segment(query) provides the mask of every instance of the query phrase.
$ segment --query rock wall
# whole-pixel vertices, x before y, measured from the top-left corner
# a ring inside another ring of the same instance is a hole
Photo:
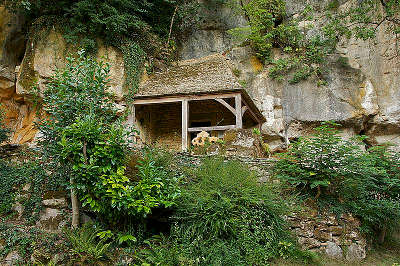
[[[33,85],[38,85],[40,92],[44,89],[48,78],[52,76],[57,68],[61,68],[66,65],[66,56],[77,53],[77,47],[67,43],[62,34],[53,28],[36,32],[31,36],[26,35],[26,26],[22,17],[18,15],[8,13],[4,7],[0,6],[0,103],[5,115],[5,123],[12,131],[10,142],[16,144],[33,143],[37,134],[34,124],[37,119],[37,112],[30,96]],[[114,94],[119,108],[123,111],[126,107],[123,101],[124,96],[128,93],[125,83],[125,75],[124,60],[121,51],[116,48],[103,45],[99,41],[99,47],[97,53],[97,59],[110,63],[110,89]]]
[[[340,219],[338,219],[333,215],[316,213],[318,212],[311,210],[306,214],[294,213],[286,218],[290,222],[292,230],[298,238],[298,242],[302,247],[303,249],[323,253],[330,257],[338,259],[342,259],[344,258],[349,261],[358,261],[364,259],[366,256],[366,239],[361,235],[359,230],[360,222],[352,216],[347,214],[342,215]]]
[[[388,25],[381,25],[378,30],[376,39],[368,41],[352,39],[342,39],[337,47],[337,53],[329,59],[330,72],[327,77],[328,85],[318,86],[316,81],[312,79],[295,84],[290,84],[269,79],[269,69],[263,67],[249,47],[235,47],[231,42],[225,42],[226,37],[214,33],[246,24],[246,20],[233,14],[229,21],[224,20],[226,11],[223,7],[217,10],[219,21],[212,27],[202,27],[194,32],[184,44],[182,51],[182,57],[186,59],[203,56],[212,52],[219,52],[225,54],[233,66],[232,70],[239,74],[238,78],[242,82],[267,120],[263,127],[264,139],[268,142],[272,149],[277,148],[289,140],[309,133],[311,128],[322,121],[333,120],[340,122],[343,126],[345,136],[350,137],[356,134],[368,134],[370,144],[389,142],[400,145],[400,107],[399,103],[400,91],[399,58],[396,54],[396,43],[393,36],[387,33]],[[296,16],[303,10],[306,5],[312,5],[318,14],[314,18],[319,18],[329,1],[304,0],[300,1],[286,0],[288,17]],[[316,19],[311,21],[304,21],[303,25],[314,25],[312,29],[305,29],[305,34],[312,37],[325,21]],[[345,9],[355,0],[339,0],[339,9]],[[211,43],[226,43],[217,49],[206,47]],[[275,59],[284,56],[278,50],[274,52]],[[343,57],[348,64],[341,63]],[[189,54],[187,49],[188,45],[191,49]],[[236,23],[231,23],[236,17]],[[196,39],[196,46],[192,44]]]
[[[17,65],[19,65],[23,57],[25,48],[25,38],[23,25],[24,21],[23,17],[16,14],[11,14],[6,11],[5,8],[0,6],[0,100],[1,108],[4,112],[5,123],[13,132],[11,139],[11,143],[26,143],[32,141],[36,133],[33,127],[33,123],[36,115],[35,110],[29,102],[16,92],[16,77],[15,70]]]

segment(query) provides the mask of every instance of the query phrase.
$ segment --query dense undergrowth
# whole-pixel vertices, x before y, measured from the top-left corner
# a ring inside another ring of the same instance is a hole
[[[361,220],[361,229],[373,239],[379,239],[380,243],[384,242],[385,236],[398,227],[400,222],[400,154],[390,150],[390,145],[384,145],[373,147],[367,150],[364,149],[363,137],[346,140],[339,135],[340,131],[335,128],[338,124],[326,123],[316,129],[315,135],[301,138],[290,146],[288,153],[284,154],[275,167],[275,175],[279,178],[291,189],[300,193],[305,197],[314,199],[322,210],[326,208],[340,216],[344,212],[351,212]]]

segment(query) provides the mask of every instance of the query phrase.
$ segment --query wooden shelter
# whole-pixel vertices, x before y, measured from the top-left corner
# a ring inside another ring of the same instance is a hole
[[[228,63],[224,56],[218,54],[199,59],[182,61],[162,72],[154,74],[144,79],[133,102],[135,124],[139,127],[143,139],[151,142],[156,141],[172,146],[177,149],[187,150],[191,139],[197,132],[207,131],[219,137],[225,130],[237,128],[248,128],[260,126],[265,120],[246,91],[239,83],[229,67]]]

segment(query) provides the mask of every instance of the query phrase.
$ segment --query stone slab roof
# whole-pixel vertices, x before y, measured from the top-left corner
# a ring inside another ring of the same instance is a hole
[[[237,79],[234,75],[229,65],[228,59],[221,54],[215,54],[197,59],[193,59],[175,62],[164,71],[151,74],[143,79],[134,98],[138,99],[161,98],[169,96],[202,95],[208,95],[235,92],[240,92],[249,106],[254,112],[260,121],[265,122],[265,118],[256,106],[247,92],[239,83]]]
[[[145,78],[141,83],[138,91],[135,95],[136,98],[152,96],[160,96],[182,94],[213,93],[227,91],[242,90],[243,88],[238,82],[237,78],[233,74],[225,57],[220,54],[215,54],[203,58],[180,61],[176,62],[165,71],[152,74]]]

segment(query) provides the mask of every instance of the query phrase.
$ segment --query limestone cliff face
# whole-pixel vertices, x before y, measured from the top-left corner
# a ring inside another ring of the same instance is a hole
[[[311,79],[297,84],[292,84],[271,80],[268,76],[269,68],[263,68],[249,47],[221,46],[208,51],[224,53],[231,62],[235,70],[241,74],[238,78],[247,84],[247,89],[268,121],[263,126],[263,134],[273,148],[292,138],[307,134],[314,125],[322,121],[333,120],[341,123],[344,127],[344,133],[347,137],[359,133],[369,135],[371,144],[390,142],[400,145],[400,82],[399,67],[400,59],[396,54],[396,43],[393,36],[387,33],[387,25],[381,25],[378,29],[377,38],[370,41],[365,41],[353,39],[340,41],[337,47],[337,54],[329,58],[330,72],[327,77],[328,85],[318,86],[316,81]],[[223,21],[224,16],[220,16],[223,27],[210,29],[203,27],[193,33],[186,43],[191,47],[198,47],[191,49],[191,54],[184,51],[182,55],[186,58],[202,56],[208,53],[204,49],[206,43],[211,42],[206,38],[201,39],[201,36],[212,35],[217,38],[210,43],[221,43],[225,42],[225,37],[218,37],[224,30],[243,24],[242,17],[237,18],[236,25]],[[322,1],[310,0],[296,1],[286,0],[288,16],[296,16],[306,5],[311,4],[318,13],[329,1]],[[311,24],[315,26],[312,30],[308,30],[305,34],[313,34],[324,21],[304,21],[304,25]],[[341,0],[339,9],[345,9],[352,1]],[[340,57],[348,58],[348,64],[340,64]],[[278,58],[284,55],[277,51],[274,55]],[[226,12],[223,8],[219,10],[222,15]],[[193,45],[193,40],[197,40],[197,45]]]
[[[12,135],[11,142],[16,143],[24,143],[32,141],[36,133],[33,127],[33,122],[35,119],[35,113],[31,104],[28,103],[22,96],[17,94],[16,89],[16,79],[15,70],[23,56],[25,47],[25,38],[22,30],[23,18],[17,15],[10,14],[2,7],[0,7],[0,103],[5,115],[5,122],[11,129],[13,133]]]
[[[0,102],[2,110],[5,112],[5,124],[12,130],[11,143],[16,143],[21,144],[33,142],[37,132],[34,125],[37,118],[37,111],[34,107],[29,95],[33,85],[38,85],[40,92],[44,89],[48,78],[52,76],[57,68],[61,68],[65,66],[66,60],[66,56],[78,52],[76,48],[67,44],[62,34],[53,29],[36,33],[35,39],[33,36],[27,36],[22,31],[22,18],[10,14],[2,7],[0,7]],[[98,59],[110,63],[110,88],[116,97],[116,102],[120,103],[123,97],[127,92],[124,85],[125,76],[123,56],[119,50],[115,48],[100,45],[97,54]],[[122,103],[121,108],[124,108]]]
[[[226,31],[231,28],[246,25],[246,18],[237,15],[230,9],[209,0],[200,0],[206,5],[201,11],[202,19],[197,29],[181,40],[179,55],[181,59],[201,58],[214,53],[221,53],[229,60],[233,72],[239,73],[238,78],[242,82],[267,120],[263,127],[263,135],[273,149],[291,139],[308,133],[312,127],[322,121],[334,120],[343,124],[345,135],[364,134],[368,135],[372,144],[389,141],[400,145],[400,88],[399,57],[395,56],[396,43],[391,35],[386,32],[387,25],[380,25],[376,40],[366,41],[352,39],[340,41],[337,47],[337,54],[329,58],[330,69],[327,85],[318,86],[316,81],[312,79],[296,84],[271,80],[268,75],[268,67],[263,67],[249,47],[236,47]],[[43,36],[34,42],[25,39],[21,31],[22,18],[8,13],[0,6],[0,101],[6,110],[6,121],[14,131],[12,142],[21,143],[33,141],[35,133],[33,126],[35,112],[26,95],[33,83],[38,83],[41,89],[55,69],[65,64],[65,56],[73,49],[66,44],[61,34],[53,30]],[[118,49],[100,46],[98,57],[105,57],[111,64],[111,87],[120,102],[125,92],[124,87],[124,65],[122,55]],[[299,1],[287,0],[288,16],[296,16],[306,4],[312,4],[318,12],[329,1],[305,0]],[[304,24],[314,24],[315,28],[304,34],[312,34],[323,21],[305,21]],[[341,8],[346,8],[350,1],[340,0]],[[340,63],[339,57],[348,58],[348,65]],[[276,58],[283,56],[280,51],[275,51]]]

